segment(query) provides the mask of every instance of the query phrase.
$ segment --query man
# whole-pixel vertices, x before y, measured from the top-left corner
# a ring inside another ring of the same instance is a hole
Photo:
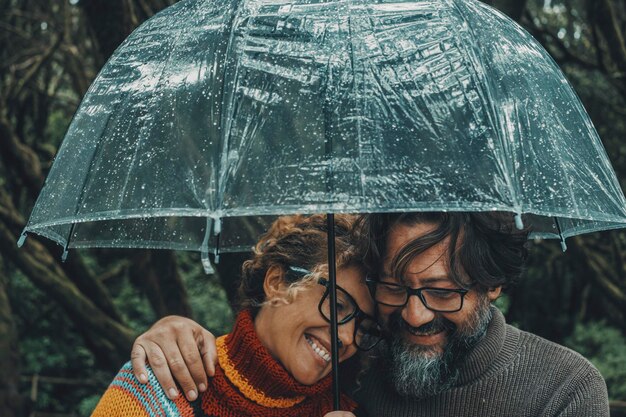
[[[378,306],[378,318],[389,334],[352,396],[373,416],[609,416],[606,384],[597,370],[578,353],[506,324],[503,315],[490,303],[500,295],[502,288],[512,284],[520,275],[526,255],[526,233],[514,229],[510,216],[494,213],[412,213],[408,214],[377,214],[364,217],[362,224],[367,234],[369,276],[368,284]],[[140,381],[146,355],[163,386],[177,394],[167,363],[189,397],[197,396],[196,383],[201,392],[206,370],[212,372],[214,355],[211,335],[194,323],[181,318],[168,318],[137,339],[132,351],[133,365]],[[332,416],[350,416],[339,412]]]

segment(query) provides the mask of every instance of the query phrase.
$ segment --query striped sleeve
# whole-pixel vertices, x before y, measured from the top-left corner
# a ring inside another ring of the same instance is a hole
[[[134,376],[130,362],[128,362],[120,370],[101,398],[91,417],[184,417],[188,415],[189,405],[181,395],[175,402],[168,399],[156,378],[150,367],[147,367],[148,373],[148,384],[142,384]]]

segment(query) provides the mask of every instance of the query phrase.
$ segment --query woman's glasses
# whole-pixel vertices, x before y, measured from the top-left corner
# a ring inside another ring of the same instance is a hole
[[[370,350],[378,344],[383,337],[383,330],[375,319],[360,309],[355,299],[344,289],[337,285],[337,296],[336,300],[338,325],[345,324],[355,319],[354,339],[356,347],[364,352]],[[330,282],[324,278],[319,278],[316,282],[326,288],[318,306],[319,312],[326,321],[330,323]],[[312,273],[305,269],[297,267],[289,267],[289,271],[299,277],[302,277]]]

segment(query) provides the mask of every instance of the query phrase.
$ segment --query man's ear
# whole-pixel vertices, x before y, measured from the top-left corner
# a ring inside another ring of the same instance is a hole
[[[274,265],[269,268],[266,273],[264,281],[263,287],[265,294],[266,300],[271,300],[277,298],[279,298],[283,296],[287,285],[284,279],[284,272],[281,267]]]
[[[488,289],[487,295],[490,301],[495,301],[500,295],[502,290],[502,286],[498,286],[498,287]]]

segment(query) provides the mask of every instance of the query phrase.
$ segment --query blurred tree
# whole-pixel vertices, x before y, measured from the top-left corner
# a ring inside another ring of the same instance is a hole
[[[0,274],[0,386],[0,410],[4,417],[18,417],[24,415],[24,401],[20,394],[19,385],[20,370],[19,365],[19,352],[17,348],[18,341],[10,303],[6,289],[8,283],[6,274]],[[5,268],[0,259],[0,270]]]
[[[626,148],[622,142],[626,129],[625,114],[626,102],[626,73],[622,64],[626,51],[624,47],[624,34],[626,19],[626,8],[623,2],[582,0],[560,1],[529,0],[521,22],[549,51],[575,86],[598,130],[624,189],[626,174]],[[555,242],[537,242],[533,247],[527,274],[513,293],[508,318],[524,327],[560,343],[571,333],[578,322],[605,320],[626,333],[626,272],[624,263],[626,235],[622,230],[599,234],[587,235],[568,240],[568,253],[562,254]]]
[[[0,3],[0,171],[0,255],[10,266],[12,278],[18,273],[26,277],[37,291],[31,301],[45,307],[53,299],[51,308],[61,307],[70,323],[72,335],[81,337],[84,348],[90,352],[97,368],[114,372],[127,360],[135,329],[144,328],[147,322],[168,314],[193,315],[185,283],[177,256],[167,251],[73,251],[67,262],[60,262],[60,248],[48,240],[31,236],[19,251],[15,244],[42,185],[71,117],[98,70],[114,50],[137,25],[174,1],[170,0],[115,0],[99,1],[57,0],[46,2],[27,0],[5,0]],[[14,415],[15,395],[19,386],[19,357],[30,357],[30,352],[18,353],[13,317],[16,313],[10,309],[3,279],[0,288],[0,350],[12,353],[2,356],[2,385],[0,389],[0,416]],[[36,320],[28,316],[28,306],[20,305],[20,325],[29,327],[23,333],[32,348],[31,337],[45,337],[32,332],[32,328],[41,328],[51,338],[70,337],[62,330],[55,334],[61,323],[54,324],[47,314],[37,314]],[[41,359],[36,355],[21,367],[27,372],[38,372],[58,365],[55,360]],[[68,365],[58,376],[81,377],[80,372],[91,373],[89,369],[82,370]],[[62,409],[64,404],[54,399],[61,393],[48,390],[47,407]],[[57,339],[57,347],[68,360],[74,354],[63,351],[65,343]],[[148,300],[153,312],[145,311],[138,296]],[[228,317],[218,313],[212,313],[224,322]],[[227,263],[223,266],[231,273],[234,266]],[[221,324],[213,326],[216,332],[223,331]],[[130,292],[127,288],[129,282],[136,288]],[[32,289],[20,288],[17,292]],[[80,354],[77,360],[85,360]]]
[[[136,27],[142,22],[167,6],[174,4],[177,0],[153,0],[149,1],[139,0],[92,0],[79,2],[84,11],[86,19],[91,28],[98,47],[99,55],[98,66],[102,65],[105,61],[131,32]]]
[[[526,8],[527,0],[485,0],[484,2],[500,10],[516,21],[520,20],[524,11]]]
[[[103,62],[122,39],[139,21],[133,7],[141,8],[141,20],[170,3],[158,1],[83,2],[88,20],[75,1],[57,1],[45,2],[8,0],[0,3],[2,18],[0,23],[0,170],[0,251],[4,260],[14,266],[40,290],[63,308],[74,327],[73,331],[82,336],[86,347],[91,351],[99,367],[115,371],[126,359],[135,335],[116,306],[110,292],[99,273],[108,270],[107,265],[94,264],[92,259],[85,259],[80,252],[75,253],[64,263],[60,263],[58,247],[46,240],[29,239],[23,249],[17,250],[15,243],[25,222],[24,215],[29,212],[40,189],[70,117]],[[172,256],[151,257],[144,250],[143,258],[148,260],[152,269],[135,270],[135,275],[146,274],[161,281],[135,279],[139,283],[149,282],[155,284],[149,294],[155,299],[157,316],[173,313],[191,315],[186,292],[181,280],[176,278],[176,259]],[[2,361],[0,416],[18,415],[11,405],[20,404],[15,398],[19,384],[17,342],[5,289],[6,280],[2,279],[0,287],[0,333]],[[51,123],[60,119],[62,126],[59,132]],[[157,272],[169,271],[168,277],[160,276]],[[116,20],[127,15],[132,21]],[[160,284],[169,277],[166,286]]]

